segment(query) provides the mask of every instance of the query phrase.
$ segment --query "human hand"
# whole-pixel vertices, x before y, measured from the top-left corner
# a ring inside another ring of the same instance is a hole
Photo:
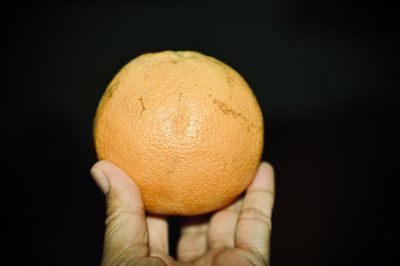
[[[263,161],[260,166],[256,176],[243,197],[238,199],[230,205],[213,213],[208,221],[200,217],[188,217],[181,230],[181,235],[178,243],[177,256],[176,260],[168,254],[168,224],[165,217],[146,214],[140,192],[134,181],[116,166],[106,161],[99,161],[93,167],[91,172],[95,181],[106,196],[107,210],[106,227],[102,265],[106,266],[113,265],[224,265],[269,265],[269,257],[271,225],[271,217],[274,199],[274,175],[272,167]]]

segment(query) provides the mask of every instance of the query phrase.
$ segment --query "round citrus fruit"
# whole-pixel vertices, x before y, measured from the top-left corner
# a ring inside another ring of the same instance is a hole
[[[191,51],[165,51],[156,53],[150,53],[139,56],[123,67],[108,86],[98,106],[94,127],[94,137],[97,154],[100,160],[107,160],[117,165],[133,179],[141,191],[146,210],[153,213],[172,215],[192,215],[206,213],[226,206],[245,190],[254,177],[259,164],[263,146],[263,120],[261,111],[253,92],[243,78],[233,69],[215,58]]]

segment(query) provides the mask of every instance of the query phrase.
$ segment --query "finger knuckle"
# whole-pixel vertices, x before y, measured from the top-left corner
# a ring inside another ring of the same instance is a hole
[[[251,207],[243,208],[240,216],[240,220],[248,220],[257,221],[266,224],[271,230],[272,226],[272,221],[271,216],[267,214],[267,213],[260,209]]]
[[[272,200],[276,197],[275,196],[274,192],[268,189],[260,188],[253,188],[248,191],[248,193],[255,195],[257,194],[261,194],[262,197],[267,199]]]
[[[129,245],[123,248],[121,248],[117,246],[106,246],[104,252],[103,262],[102,265],[137,265],[139,261],[139,260],[143,258],[142,256],[138,256],[138,252],[143,252],[143,249],[144,250],[148,250],[148,246],[140,244],[136,244],[134,245]]]
[[[107,225],[116,221],[120,220],[124,220],[124,218],[128,218],[132,216],[135,216],[141,219],[145,219],[145,214],[143,210],[142,209],[126,208],[118,206],[109,205],[107,209],[107,217],[105,221],[106,226]]]

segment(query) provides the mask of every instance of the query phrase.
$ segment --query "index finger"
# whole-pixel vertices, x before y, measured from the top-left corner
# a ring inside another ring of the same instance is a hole
[[[239,217],[235,237],[235,246],[242,249],[249,251],[257,255],[261,255],[263,259],[267,259],[269,252],[269,245],[271,229],[271,218],[274,200],[275,187],[274,182],[274,172],[272,166],[266,162],[262,162],[253,181],[247,190]]]

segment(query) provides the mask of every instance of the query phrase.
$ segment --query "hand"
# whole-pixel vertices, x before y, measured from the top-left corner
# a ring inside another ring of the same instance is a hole
[[[198,217],[188,217],[182,228],[177,251],[177,261],[168,254],[168,225],[165,217],[146,214],[140,192],[134,181],[116,166],[106,161],[100,161],[93,166],[91,172],[95,181],[106,196],[107,208],[106,229],[102,265],[234,265],[269,265],[269,247],[271,228],[271,216],[274,198],[274,176],[272,167],[268,163],[262,162],[255,178],[247,190],[244,197],[237,200],[227,207],[212,214],[209,221],[203,220],[208,216]]]

